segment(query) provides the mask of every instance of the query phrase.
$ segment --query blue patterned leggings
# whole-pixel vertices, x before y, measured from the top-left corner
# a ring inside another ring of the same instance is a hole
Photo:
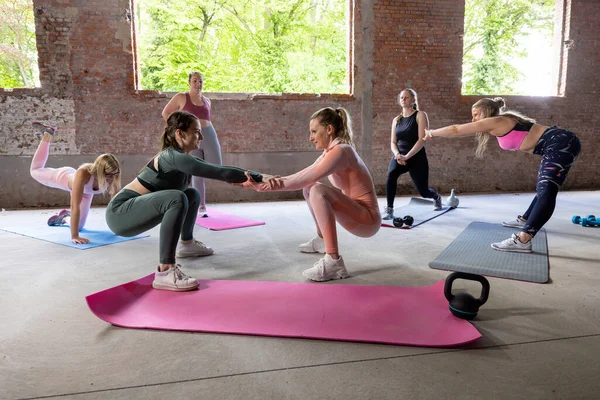
[[[534,236],[545,224],[550,218],[554,211],[558,192],[581,149],[580,141],[575,134],[569,131],[554,126],[548,128],[541,136],[533,152],[542,156],[536,187],[536,194],[528,209],[523,216],[526,221],[522,231]]]

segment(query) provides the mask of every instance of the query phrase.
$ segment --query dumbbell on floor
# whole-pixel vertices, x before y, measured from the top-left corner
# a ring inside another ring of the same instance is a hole
[[[400,218],[394,218],[393,221],[393,225],[398,228],[403,226],[404,225],[408,226],[412,226],[412,225],[414,221],[413,217],[409,215],[404,216],[406,217]]]
[[[583,218],[579,216],[573,216],[571,221],[575,224],[580,224],[585,227],[588,226],[600,226],[600,220],[596,219],[596,217],[595,216],[590,214]]]

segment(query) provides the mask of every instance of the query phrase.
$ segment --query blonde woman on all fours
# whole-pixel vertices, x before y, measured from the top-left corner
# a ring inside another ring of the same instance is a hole
[[[453,125],[437,129],[427,130],[425,140],[430,140],[436,137],[456,137],[477,135],[478,144],[476,155],[481,158],[486,149],[490,137],[495,137],[503,150],[521,151],[542,156],[536,187],[536,195],[525,213],[514,220],[503,222],[504,226],[521,229],[520,232],[503,241],[491,245],[495,250],[514,252],[532,252],[531,238],[546,224],[553,214],[559,189],[564,182],[570,169],[581,150],[581,145],[577,136],[570,131],[554,126],[547,126],[539,124],[534,120],[515,111],[506,110],[504,98],[485,98],[476,102],[472,107],[472,123]]]
[[[45,166],[48,159],[50,146],[56,127],[38,122],[32,124],[44,135],[32,159],[30,174],[34,179],[45,186],[71,192],[70,210],[63,210],[57,215],[52,216],[48,221],[48,225],[55,226],[70,224],[72,242],[76,244],[87,244],[90,240],[79,235],[80,230],[84,228],[91,205],[94,194],[99,194],[107,192],[112,196],[120,190],[120,167],[119,162],[113,154],[103,154],[97,157],[94,163],[88,163],[81,165],[77,170],[71,167],[49,168]]]
[[[204,78],[200,72],[195,71],[190,73],[188,77],[189,91],[184,93],[179,93],[174,96],[164,108],[162,114],[163,119],[167,121],[169,115],[175,111],[186,111],[196,116],[199,120],[202,131],[203,138],[198,149],[194,150],[191,154],[200,158],[212,164],[222,165],[222,158],[219,140],[217,134],[211,121],[211,102],[203,93]],[[200,194],[200,206],[197,214],[202,217],[207,217],[206,204],[206,191],[204,177],[194,176],[192,179],[192,186],[198,190]]]
[[[247,174],[248,180],[241,185],[259,191],[285,191],[302,190],[316,224],[317,236],[299,246],[300,252],[313,253],[325,253],[324,257],[315,263],[313,267],[304,271],[303,276],[314,281],[323,281],[346,278],[348,274],[344,262],[339,252],[336,225],[336,221],[349,232],[360,237],[372,237],[380,230],[381,220],[373,180],[366,166],[354,148],[352,134],[350,117],[344,108],[333,109],[328,107],[319,110],[310,117],[310,141],[314,143],[316,149],[323,150],[323,154],[310,166],[292,175],[278,178],[275,184],[271,182],[257,183]],[[318,181],[326,176],[333,185],[333,188]]]

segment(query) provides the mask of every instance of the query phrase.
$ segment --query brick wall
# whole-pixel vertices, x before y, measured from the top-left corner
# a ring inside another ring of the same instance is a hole
[[[391,120],[399,111],[395,98],[403,87],[413,87],[419,93],[421,108],[428,112],[432,127],[470,121],[470,106],[477,98],[460,95],[464,4],[461,0],[351,0],[353,9],[353,46],[351,50],[352,95],[274,95],[213,94],[214,122],[226,160],[245,162],[248,167],[274,173],[298,170],[317,156],[308,140],[308,117],[318,108],[329,105],[346,107],[353,117],[359,150],[369,165],[381,195],[390,156],[389,141]],[[5,207],[65,204],[65,196],[43,188],[28,178],[27,164],[39,141],[29,123],[37,119],[57,121],[60,130],[49,164],[78,163],[82,159],[91,160],[101,152],[115,152],[126,166],[124,181],[130,180],[141,166],[138,161],[155,154],[157,139],[162,129],[161,111],[171,94],[135,90],[129,0],[33,0],[42,88],[0,91],[0,203]],[[600,187],[597,162],[593,150],[599,142],[594,131],[599,122],[595,105],[599,83],[597,68],[600,56],[599,28],[600,2],[595,0],[558,0],[565,10],[564,39],[573,41],[563,58],[564,97],[506,97],[508,105],[547,124],[557,124],[571,129],[580,136],[584,149],[564,189],[596,189]],[[539,159],[526,154],[501,152],[493,142],[484,160],[474,159],[474,139],[437,139],[428,146],[431,185],[447,193],[452,186],[463,192],[533,191]],[[219,183],[208,186],[209,200],[289,198],[290,194],[263,194],[226,190]],[[408,178],[402,177],[399,193],[415,193]],[[30,184],[27,191],[15,189]]]

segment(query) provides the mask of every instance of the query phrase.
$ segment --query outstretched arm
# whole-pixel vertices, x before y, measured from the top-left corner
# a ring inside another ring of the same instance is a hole
[[[280,178],[278,185],[273,185],[269,186],[265,184],[258,185],[254,185],[249,181],[243,185],[259,191],[288,191],[299,190],[326,177],[339,170],[342,170],[348,167],[348,161],[346,153],[346,148],[338,145],[324,155],[312,165],[299,172],[289,176]]]
[[[489,133],[496,136],[508,131],[514,126],[514,121],[506,117],[499,116],[495,117],[485,118],[475,122],[457,125],[452,125],[437,129],[432,130],[428,129],[425,131],[426,135],[423,139],[428,140],[434,137],[451,137],[472,136],[480,132]]]
[[[180,171],[189,174],[209,179],[213,179],[223,181],[230,183],[244,183],[247,179],[245,174],[246,170],[237,167],[227,166],[223,166],[216,164],[209,163],[197,157],[190,155],[172,151],[173,162],[175,167]],[[256,172],[248,171],[256,182],[262,182],[262,175]]]

